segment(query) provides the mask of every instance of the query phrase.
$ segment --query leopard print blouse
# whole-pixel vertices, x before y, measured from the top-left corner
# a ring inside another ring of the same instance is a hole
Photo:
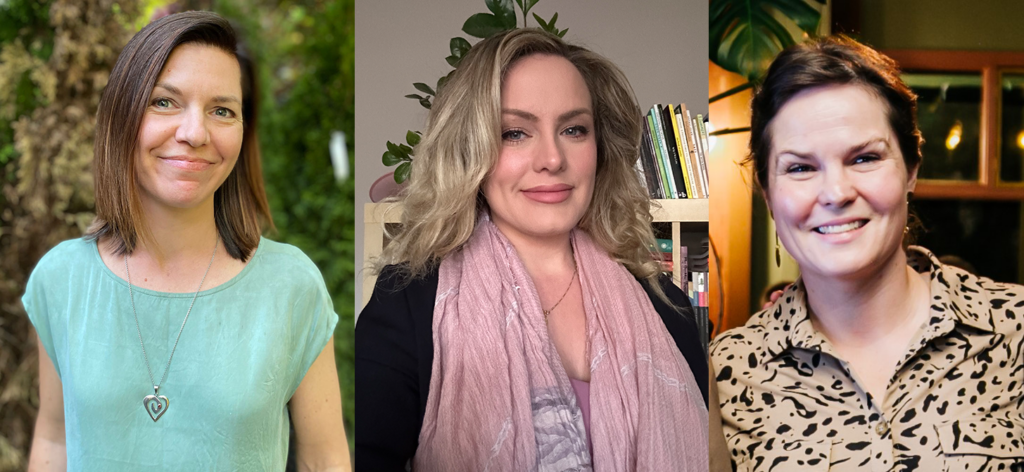
[[[811,326],[804,289],[799,281],[788,289],[774,306],[753,316],[745,326],[724,332],[711,343],[711,357],[716,371],[724,432],[737,471],[922,471],[1024,471],[1024,286],[1000,283],[940,263],[929,251],[911,246],[907,262],[920,273],[930,271],[931,316],[899,364],[882,403],[870,397],[824,337]]]

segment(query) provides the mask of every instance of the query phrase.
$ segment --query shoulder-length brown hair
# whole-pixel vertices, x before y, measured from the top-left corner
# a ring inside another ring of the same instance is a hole
[[[257,88],[251,59],[240,50],[235,33],[227,20],[211,12],[184,12],[167,16],[148,25],[133,37],[119,55],[100,100],[97,115],[94,148],[94,175],[97,216],[85,236],[92,239],[107,238],[116,255],[131,254],[141,239],[147,239],[148,233],[140,202],[135,159],[141,122],[149,103],[151,92],[171,52],[180,44],[195,43],[215,47],[235,56],[239,61],[241,71],[243,138],[238,162],[223,184],[215,192],[214,202],[216,226],[228,253],[234,258],[245,261],[257,246],[264,224],[274,227],[264,189],[256,128],[257,104]]]

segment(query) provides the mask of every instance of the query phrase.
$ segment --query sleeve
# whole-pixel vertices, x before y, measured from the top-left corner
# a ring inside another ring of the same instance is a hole
[[[305,338],[301,344],[299,374],[292,386],[291,392],[292,396],[304,378],[309,369],[324,349],[327,343],[333,335],[339,319],[334,309],[334,305],[325,283],[317,270],[315,285],[306,291],[306,295],[296,301],[294,313],[297,319],[309,320],[299,333],[305,333]]]
[[[45,255],[30,276],[25,292],[21,300],[30,321],[33,325],[37,334],[53,364],[58,375],[61,376],[61,369],[54,348],[53,333],[51,327],[49,308],[47,301],[46,277],[44,265]]]
[[[655,309],[659,314],[684,357],[701,390],[706,405],[708,401],[708,385],[704,379],[708,378],[708,362],[699,329],[700,324],[696,321],[697,311],[693,309],[686,294],[667,277],[661,277],[659,281],[663,291],[667,297],[678,309],[671,307],[653,293],[645,280],[641,284],[650,298]]]
[[[428,323],[432,313],[413,313],[422,301],[416,293],[421,291],[417,282],[405,285],[398,282],[400,278],[395,268],[389,266],[383,270],[377,280],[372,296],[360,315],[355,330],[356,433],[355,440],[355,471],[405,471],[407,462],[415,455],[422,420],[429,374],[421,372],[424,360],[429,370],[431,352],[424,352],[423,342],[432,343],[432,339],[422,337],[424,317]],[[436,288],[429,295],[431,300],[436,293]]]

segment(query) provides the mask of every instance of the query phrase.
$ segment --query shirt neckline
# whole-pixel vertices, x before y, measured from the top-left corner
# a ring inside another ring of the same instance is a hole
[[[181,298],[202,297],[214,294],[231,287],[244,277],[249,272],[262,252],[264,245],[265,239],[261,236],[257,247],[243,269],[237,274],[230,279],[215,287],[203,290],[196,294],[196,292],[185,292],[179,293],[158,291],[139,287],[133,284],[130,289],[135,293],[144,294],[150,296],[162,298]],[[94,260],[99,266],[101,271],[115,282],[125,288],[129,286],[128,282],[112,271],[106,265],[101,256],[98,245],[99,241],[98,239],[91,241],[85,240],[86,243],[90,245]]]

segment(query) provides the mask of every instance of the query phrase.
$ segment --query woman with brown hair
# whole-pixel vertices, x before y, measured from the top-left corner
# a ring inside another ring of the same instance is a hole
[[[1019,470],[1024,463],[1024,350],[1024,287],[996,282],[944,264],[926,249],[907,245],[909,203],[922,160],[914,94],[901,80],[895,61],[846,37],[818,39],[786,49],[776,58],[752,99],[751,156],[755,176],[775,221],[779,239],[800,266],[801,276],[772,306],[752,317],[745,326],[721,333],[712,343],[711,356],[716,376],[724,434],[734,463],[740,471],[784,470],[823,471],[898,470],[902,471]]]
[[[375,269],[379,280],[356,328],[357,469],[362,470],[430,470],[707,470],[706,361],[687,299],[661,272],[650,252],[654,242],[647,196],[634,170],[641,130],[641,111],[622,72],[605,58],[539,30],[523,29],[496,35],[475,45],[440,92],[432,108],[403,201],[402,230],[387,245]]]
[[[232,27],[222,18],[206,11],[169,15],[141,29],[121,52],[98,107],[95,145],[96,219],[82,239],[67,241],[52,249],[33,270],[23,302],[38,334],[40,361],[40,404],[29,470],[234,470],[284,470],[288,448],[289,420],[295,425],[297,462],[302,470],[348,470],[332,334],[338,319],[319,270],[299,249],[261,238],[263,225],[273,226],[262,184],[256,129],[256,86],[251,71],[243,71]]]

